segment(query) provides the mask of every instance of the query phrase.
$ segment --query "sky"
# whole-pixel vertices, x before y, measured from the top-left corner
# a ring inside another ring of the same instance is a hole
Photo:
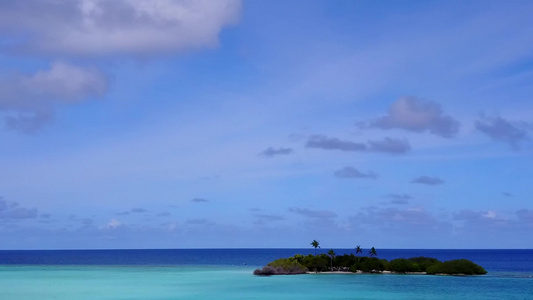
[[[318,239],[322,248],[449,248],[533,248],[533,34],[533,1],[365,1],[113,0],[44,0],[0,1],[0,249],[225,248],[310,248],[310,241]]]

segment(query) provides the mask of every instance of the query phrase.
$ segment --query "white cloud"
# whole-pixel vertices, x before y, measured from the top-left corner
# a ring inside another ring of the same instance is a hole
[[[485,213],[481,215],[485,218],[494,219],[498,216],[497,215],[495,211],[488,211]]]
[[[62,101],[76,101],[88,96],[102,96],[107,89],[107,81],[102,73],[95,69],[89,68],[85,69],[64,63],[60,62],[56,62],[51,65],[50,70],[40,71],[32,76],[21,79],[21,87],[33,94],[38,94],[44,96],[44,98],[51,98]]]
[[[118,220],[114,219],[111,219],[106,225],[101,227],[101,229],[115,229],[120,227],[123,226],[123,223]]]
[[[388,114],[371,122],[368,126],[384,129],[398,128],[410,131],[417,132],[429,131],[432,134],[448,138],[455,136],[459,130],[459,123],[451,117],[444,114],[439,104],[434,102],[421,100],[414,98],[404,97],[393,103],[389,109]]]
[[[52,119],[55,104],[78,102],[93,97],[101,97],[107,92],[109,84],[107,77],[101,72],[94,68],[82,68],[62,62],[53,62],[48,70],[40,70],[33,74],[22,74],[0,77],[0,112],[4,113],[7,128],[29,132],[35,131]]]
[[[224,26],[236,22],[240,14],[241,0],[197,0],[193,1],[159,0],[116,0],[110,1],[98,0],[50,1],[36,0],[29,5],[23,1],[1,1],[0,6],[0,30],[6,32],[10,38],[7,44],[12,50],[36,53],[68,54],[81,55],[136,54],[142,55],[173,52],[185,49],[215,46],[218,42],[218,34]]]

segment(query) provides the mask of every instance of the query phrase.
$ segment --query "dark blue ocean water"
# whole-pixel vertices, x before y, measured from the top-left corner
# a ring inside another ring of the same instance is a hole
[[[315,254],[314,249],[309,249],[161,249],[139,250],[8,250],[0,251],[0,265],[95,265],[103,266],[107,265],[158,266],[202,265],[223,266],[236,266],[240,265],[257,266],[262,266],[273,260],[283,257],[287,257],[297,254]],[[390,260],[396,258],[405,258],[421,256],[433,257],[442,261],[465,258],[481,265],[489,272],[506,273],[533,274],[533,249],[521,250],[472,250],[428,249],[378,249],[378,257]],[[334,249],[337,255],[354,253],[354,249]],[[317,253],[326,253],[328,249],[318,249]]]

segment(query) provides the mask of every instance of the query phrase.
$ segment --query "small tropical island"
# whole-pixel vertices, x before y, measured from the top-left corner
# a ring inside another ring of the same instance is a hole
[[[359,245],[355,249],[355,254],[336,255],[334,251],[330,250],[325,254],[316,254],[316,249],[320,247],[318,241],[314,240],[310,243],[315,249],[315,254],[304,255],[298,254],[288,258],[280,258],[269,263],[261,269],[256,269],[253,273],[260,276],[302,274],[329,272],[341,273],[386,274],[416,274],[439,275],[482,275],[488,273],[485,269],[471,261],[464,259],[451,260],[442,262],[434,258],[425,257],[399,258],[390,261],[378,258],[376,249],[373,247],[368,251],[368,256],[362,256],[363,250]]]

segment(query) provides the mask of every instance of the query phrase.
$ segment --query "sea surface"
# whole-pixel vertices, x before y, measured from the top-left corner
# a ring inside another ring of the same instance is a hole
[[[533,299],[533,250],[456,250],[378,249],[378,257],[388,259],[422,256],[434,257],[442,261],[463,258],[471,260],[481,265],[488,271],[488,275],[476,276],[384,275],[356,274],[314,274],[262,277],[252,275],[253,270],[275,259],[300,254],[314,254],[314,249],[181,249],[177,250],[77,250],[25,251],[0,251],[0,300],[53,299],[126,299],[130,300],[143,299],[308,299]],[[334,249],[337,254],[354,253],[354,249]],[[319,249],[318,253],[325,253],[328,249]]]

